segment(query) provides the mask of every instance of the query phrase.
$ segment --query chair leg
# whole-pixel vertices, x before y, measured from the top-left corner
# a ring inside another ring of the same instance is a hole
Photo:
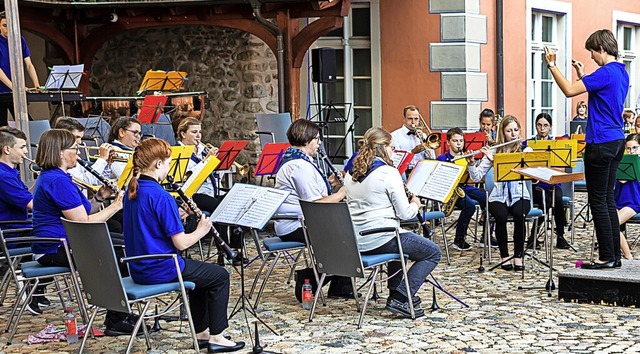
[[[411,292],[411,288],[410,288],[408,279],[406,263],[404,257],[401,257],[400,261],[402,269],[406,292],[407,292],[407,301],[409,305],[412,320],[416,320],[415,312],[412,299],[413,299],[413,295]]]
[[[190,306],[188,298],[186,291],[182,285],[181,287],[181,291],[182,303],[186,312],[188,321],[189,324],[195,350],[199,353],[199,347],[197,337],[197,335],[190,310]]]
[[[357,328],[360,329],[363,321],[364,315],[366,311],[369,298],[371,294],[373,286],[375,283],[380,267],[376,266],[369,280],[369,285],[365,296],[363,300],[363,304],[362,309],[360,313],[359,320]],[[354,289],[354,293],[357,299],[357,293]],[[410,294],[410,290],[406,291]],[[352,278],[352,283],[354,280],[354,278]],[[355,290],[355,285],[354,288]]]
[[[140,309],[140,304],[138,303],[137,305],[140,311],[139,319],[138,320],[135,325],[132,333],[129,340],[125,354],[129,354],[131,351],[131,349],[137,333],[140,328],[141,324],[144,322],[144,317],[148,308],[150,304],[149,302],[145,302],[145,304],[144,308]],[[147,342],[147,346],[149,350],[150,348],[150,342],[148,337],[148,333],[146,333],[146,327],[145,330],[145,338]]]
[[[254,308],[257,308],[260,299],[267,282],[281,255],[281,252],[277,252],[275,258],[273,262],[270,266],[265,276],[261,285],[257,296],[254,304]]]
[[[89,335],[93,335],[92,326],[99,309],[96,305],[94,309],[93,313],[92,313],[86,328],[85,331],[78,354],[80,354],[83,352],[87,339]]]
[[[14,322],[7,341],[8,344],[11,344],[13,338],[17,330],[18,325],[21,318],[25,311],[27,306],[30,302],[35,291],[39,283],[39,279],[36,278],[24,302],[20,308],[20,310]],[[20,303],[21,295],[16,301],[10,317],[9,316],[8,325],[9,325],[17,307]],[[24,288],[23,286],[23,291],[26,291],[26,283]]]
[[[449,265],[451,264],[448,243],[446,235],[445,226],[445,218],[441,219],[441,223],[442,235],[445,249],[447,258],[447,264]]]
[[[319,285],[315,295],[311,310],[310,311],[309,318],[309,322],[312,322],[313,317],[315,312],[315,310],[320,293],[321,286]],[[318,284],[323,284],[326,277],[326,273],[323,273]]]
[[[287,284],[290,284],[292,279],[293,279],[294,272],[299,261],[300,257],[304,251],[304,249],[301,249],[293,260],[293,263],[290,264],[291,271],[290,269],[289,275],[287,280]]]
[[[268,261],[269,257],[272,254],[270,253],[264,255],[264,258],[262,263],[255,277],[251,288],[249,293],[248,298],[252,298],[254,292],[263,270]]]

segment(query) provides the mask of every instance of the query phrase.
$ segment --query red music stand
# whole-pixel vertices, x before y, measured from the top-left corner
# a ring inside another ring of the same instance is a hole
[[[290,145],[289,143],[267,143],[264,147],[262,152],[259,158],[256,168],[254,172],[254,177],[261,176],[269,175],[273,175],[277,173],[282,158],[285,151]]]
[[[168,97],[163,95],[146,95],[144,99],[139,113],[137,118],[140,123],[145,124],[155,124],[158,120],[162,112],[167,101]]]
[[[239,140],[230,140],[223,142],[218,151],[216,157],[221,161],[217,169],[220,170],[229,170],[233,164],[239,153],[245,148],[249,141]]]
[[[480,150],[486,143],[486,133],[482,132],[473,132],[469,133],[464,133],[465,145],[463,150],[468,151]],[[440,154],[444,154],[451,149],[447,141],[447,134],[442,132],[441,139],[441,150]],[[476,158],[481,158],[483,153],[479,153],[473,156]]]

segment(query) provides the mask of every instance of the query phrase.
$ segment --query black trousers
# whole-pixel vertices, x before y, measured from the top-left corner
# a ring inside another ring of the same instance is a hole
[[[217,335],[223,332],[224,329],[228,327],[227,314],[227,310],[229,298],[229,274],[226,269],[218,265],[190,259],[185,259],[185,265],[182,275],[183,280],[195,283],[196,287],[189,295],[190,310],[196,332],[200,333],[208,328],[210,335]]]
[[[14,105],[12,100],[8,102],[0,102],[0,127],[3,126],[8,126],[8,112],[11,112],[11,114],[14,118],[14,120],[17,120],[16,116],[14,112]],[[29,114],[28,117],[29,121],[32,121],[33,119]]]
[[[507,245],[508,240],[507,229],[507,220],[509,215],[513,215],[514,231],[514,257],[521,258],[523,254],[524,244],[524,223],[525,217],[530,210],[530,201],[526,199],[520,199],[509,208],[506,203],[496,202],[489,202],[489,212],[495,219],[495,231],[500,251],[501,257],[504,258],[509,257],[509,253]]]
[[[599,245],[599,260],[606,261],[621,260],[620,250],[619,223],[614,198],[614,189],[618,167],[624,152],[624,139],[604,143],[598,144],[590,143],[586,144],[584,159],[584,170],[589,202],[594,223],[596,235]]]

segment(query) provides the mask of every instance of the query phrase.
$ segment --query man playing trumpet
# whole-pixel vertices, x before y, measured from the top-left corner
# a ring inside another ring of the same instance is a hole
[[[427,138],[426,134],[417,128],[420,124],[422,119],[418,108],[414,105],[409,105],[403,108],[403,126],[391,133],[394,146],[396,150],[400,150],[409,151],[414,154],[414,159],[410,162],[405,174],[408,176],[417,163],[419,161],[425,159],[434,159],[436,155],[434,151],[428,147],[424,143]]]

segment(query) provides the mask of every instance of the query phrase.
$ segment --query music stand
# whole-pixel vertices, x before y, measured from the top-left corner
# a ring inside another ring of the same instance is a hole
[[[464,133],[464,151],[479,151],[483,147],[486,145],[486,133],[482,132],[473,132],[469,133]],[[450,148],[447,139],[447,133],[442,131],[441,136],[441,150],[440,154],[445,154]],[[478,159],[482,157],[482,153],[478,152],[478,154],[474,155],[474,158]]]
[[[285,151],[290,145],[289,143],[269,143],[265,145],[257,163],[256,168],[254,172],[254,177],[276,174],[278,170]]]
[[[573,140],[577,140],[577,155],[578,157],[582,157],[586,146],[586,135],[584,134],[571,134],[571,139]]]
[[[221,162],[217,169],[221,170],[229,170],[234,163],[240,152],[248,145],[248,141],[240,140],[229,140],[223,142],[218,151],[217,157]]]
[[[177,146],[171,146],[172,153],[170,166],[168,176],[173,176],[175,183],[185,182],[187,178],[186,173],[189,162],[194,151],[195,147],[194,145],[181,145]],[[168,183],[165,178],[160,184]]]
[[[140,94],[147,91],[178,91],[184,89],[184,83],[187,79],[187,72],[173,71],[166,72],[162,70],[148,70],[145,75],[137,93]]]
[[[640,156],[633,154],[624,154],[621,161],[620,161],[616,177],[617,180],[634,181],[638,181],[640,178]]]
[[[494,178],[495,182],[499,182],[520,181],[522,188],[522,195],[524,195],[524,187],[525,179],[530,179],[521,174],[514,172],[514,169],[529,167],[548,167],[550,156],[549,152],[518,152],[514,153],[503,153],[494,155]],[[492,267],[490,271],[508,262],[516,256],[514,251],[514,255]],[[530,256],[542,265],[548,265],[532,255]],[[522,229],[525,233],[525,221],[526,215],[524,215],[522,223]],[[525,247],[526,242],[523,242],[523,247],[522,251],[523,259],[526,252]],[[489,262],[491,262],[491,251],[490,247],[488,251],[489,257]],[[484,244],[491,244],[487,234],[487,239]],[[522,275],[524,278],[524,270]]]
[[[84,69],[84,64],[80,64],[78,65],[54,65],[51,69],[51,71],[45,83],[45,88],[48,90],[60,90],[77,91]]]
[[[164,95],[146,95],[143,101],[139,112],[137,118],[138,121],[143,124],[153,124],[157,123],[161,113],[162,113],[166,104],[168,98]]]
[[[534,167],[532,168],[517,168],[512,171],[519,174],[524,177],[535,179],[554,186],[552,190],[552,211],[555,207],[555,185],[562,183],[571,182],[585,178],[583,172],[568,173],[550,168],[546,167]],[[549,278],[544,288],[548,291],[548,296],[551,297],[551,291],[556,289],[553,279],[553,247],[549,247],[550,252],[549,263]],[[551,217],[552,230],[554,226],[554,219]]]

